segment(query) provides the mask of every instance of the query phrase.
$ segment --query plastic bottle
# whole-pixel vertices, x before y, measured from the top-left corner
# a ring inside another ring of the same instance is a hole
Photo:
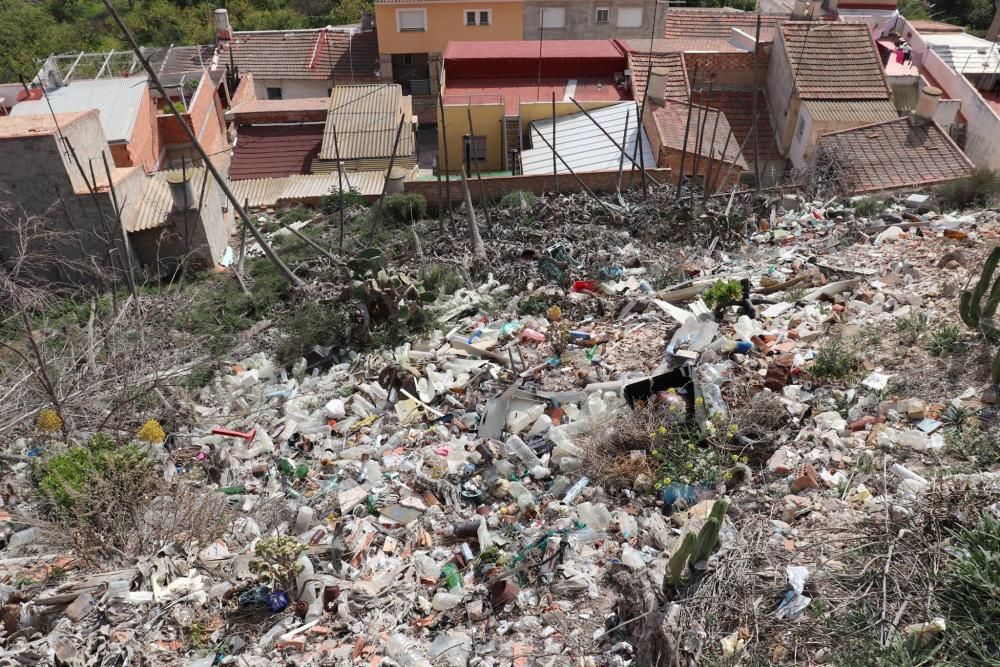
[[[610,525],[612,518],[610,513],[604,504],[600,503],[596,504],[585,502],[576,507],[579,520],[589,527],[597,531],[606,531]]]
[[[520,437],[513,435],[506,440],[505,445],[507,450],[522,461],[529,469],[538,466],[542,466],[542,462],[531,448],[526,445]]]
[[[510,494],[515,500],[520,508],[524,510],[535,507],[536,505],[534,498],[530,491],[520,482],[516,481],[512,481],[509,485],[508,490]]]
[[[387,652],[392,659],[401,667],[432,667],[431,663],[420,650],[416,643],[399,633],[394,633],[390,637],[387,643]]]
[[[442,591],[435,594],[432,600],[432,608],[438,611],[445,611],[458,605],[462,601],[462,596]]]
[[[573,502],[587,486],[590,481],[588,477],[584,476],[570,487],[563,498],[563,502],[568,505],[573,503]]]
[[[445,579],[446,585],[449,590],[454,590],[461,588],[462,578],[455,563],[448,563],[441,568],[441,574]]]
[[[442,569],[428,554],[422,554],[414,557],[415,565],[419,579],[439,580],[442,575]]]
[[[721,390],[717,384],[711,383],[707,383],[702,386],[702,395],[710,416],[718,415],[723,420],[727,419],[728,415],[728,410],[721,394]]]

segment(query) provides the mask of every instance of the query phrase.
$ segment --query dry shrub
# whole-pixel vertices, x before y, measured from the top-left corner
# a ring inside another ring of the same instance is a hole
[[[172,487],[159,488],[139,499],[130,497],[111,485],[96,487],[89,491],[84,501],[85,506],[93,508],[84,521],[78,515],[63,520],[81,557],[96,563],[123,558],[130,560],[136,557],[153,554],[172,542],[186,547],[192,544],[207,545],[222,537],[234,520],[235,513],[228,507],[227,496],[187,484],[179,484]],[[115,510],[109,511],[98,509],[103,507]]]
[[[781,402],[779,394],[765,389],[758,384],[748,380],[737,380],[726,386],[726,399],[731,421],[736,425],[739,433],[754,441],[770,442],[774,440],[784,425],[788,422],[789,414]]]
[[[648,455],[654,444],[655,433],[663,426],[676,423],[678,417],[677,413],[669,411],[664,404],[638,405],[633,409],[623,408],[611,414],[606,427],[591,434],[584,442],[586,473],[595,483],[608,487],[631,488],[639,475],[646,475],[651,482],[655,479],[656,461]]]

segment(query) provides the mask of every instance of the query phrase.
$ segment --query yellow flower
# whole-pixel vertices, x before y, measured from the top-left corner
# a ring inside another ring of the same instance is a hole
[[[667,435],[668,431],[667,430],[664,426],[660,426],[658,430],[661,436],[662,435]]]
[[[165,440],[166,434],[159,422],[151,419],[144,423],[137,433],[136,436],[138,440],[151,444],[160,444]]]
[[[40,411],[37,418],[36,425],[38,429],[44,433],[53,433],[62,429],[63,423],[61,416],[53,409],[46,408]]]
[[[700,396],[695,398],[695,403],[698,407],[699,406],[703,405],[704,401],[703,397],[700,397]]]

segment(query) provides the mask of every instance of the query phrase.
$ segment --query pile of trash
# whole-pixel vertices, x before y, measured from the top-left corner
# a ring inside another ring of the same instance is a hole
[[[298,664],[495,665],[628,664],[651,650],[636,643],[639,617],[628,617],[620,577],[650,582],[658,605],[684,607],[686,594],[756,547],[760,564],[778,588],[766,614],[779,625],[800,622],[834,568],[813,549],[859,531],[876,516],[902,520],[918,511],[921,495],[942,488],[1000,488],[1000,471],[936,474],[945,445],[944,414],[949,407],[993,411],[988,363],[938,378],[913,365],[930,360],[916,340],[891,354],[878,354],[904,326],[957,320],[956,271],[975,271],[1000,232],[998,214],[939,215],[916,200],[892,206],[876,220],[855,217],[850,202],[787,202],[762,219],[742,251],[707,250],[684,261],[684,282],[654,289],[634,246],[618,250],[619,265],[586,266],[565,242],[546,248],[529,291],[519,295],[495,279],[428,304],[441,328],[422,338],[325,368],[280,367],[264,352],[230,364],[198,392],[194,420],[147,449],[167,485],[197,485],[224,495],[233,518],[221,539],[205,545],[176,540],[137,563],[107,572],[88,572],[67,552],[45,553],[43,531],[0,512],[6,535],[0,566],[4,664],[274,664],[279,655]],[[621,456],[645,471],[623,486],[595,479],[594,449],[650,406],[665,406],[703,446],[723,448],[713,479],[665,478],[654,451],[638,445]],[[775,663],[787,660],[787,637],[752,637],[746,626],[723,615],[701,626],[701,640],[678,647],[693,658],[736,653],[762,641]],[[476,309],[487,301],[509,303],[499,318]],[[945,622],[918,618],[918,632],[941,632]],[[38,567],[58,568],[62,579],[32,579]],[[528,299],[544,299],[544,312],[523,312]],[[31,464],[12,463],[13,473],[26,480]],[[214,474],[198,478],[199,462],[211,462]],[[920,609],[900,610],[904,626]]]

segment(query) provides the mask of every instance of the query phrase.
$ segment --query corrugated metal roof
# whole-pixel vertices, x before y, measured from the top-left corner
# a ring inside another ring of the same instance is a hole
[[[621,156],[621,150],[583,113],[555,118],[556,150],[566,164],[557,158],[556,163],[558,173],[568,173],[567,163],[573,171],[584,172],[617,170]],[[626,154],[639,163],[638,153],[635,149],[636,137],[640,132],[643,159],[646,166],[653,167],[656,163],[647,138],[638,121],[638,110],[635,102],[627,102],[589,111],[590,116],[620,144],[628,123]],[[521,159],[524,175],[552,173],[553,161],[552,149],[544,143],[552,144],[553,121],[549,119],[531,122],[529,132],[533,147],[522,152]],[[630,168],[631,164],[626,158],[625,166]]]
[[[852,123],[857,126],[892,120],[899,116],[892,101],[884,100],[849,101],[806,100],[802,103],[809,111],[814,120],[822,122],[837,122]]]
[[[69,113],[97,109],[107,141],[111,143],[127,141],[131,136],[144,95],[148,95],[146,74],[123,78],[73,81],[62,87],[46,93],[54,113]],[[12,110],[10,116],[49,115],[50,111],[45,99],[20,102]]]
[[[132,232],[137,232],[161,227],[165,225],[173,204],[167,177],[170,173],[179,173],[179,169],[172,172],[158,172],[145,178],[142,190],[141,200],[137,214],[134,220],[127,222],[125,231]],[[189,170],[196,199],[201,195],[206,173],[204,168],[198,167]],[[210,181],[204,189],[206,201],[214,187],[214,180],[208,179]],[[195,208],[201,207],[199,203]]]
[[[297,175],[275,178],[265,178],[236,181],[231,184],[235,195],[242,201],[247,201],[250,207],[273,206],[282,201],[299,201],[318,198],[337,190],[339,185],[338,174],[315,174]],[[384,181],[384,172],[346,172],[342,174],[345,190],[355,189],[363,196],[376,196],[381,194]]]
[[[332,90],[322,146],[319,158],[327,160],[336,160],[338,148],[341,160],[365,158],[387,158],[392,154],[396,132],[402,116],[408,121],[412,115],[411,98],[402,96],[402,90],[399,84],[337,86]],[[396,151],[397,156],[413,156],[417,147],[411,125],[406,121]],[[338,146],[333,142],[334,127],[336,131]]]
[[[964,74],[996,74],[1000,69],[1000,45],[965,33],[925,34],[924,39],[932,50],[939,55],[946,64],[953,69]]]

